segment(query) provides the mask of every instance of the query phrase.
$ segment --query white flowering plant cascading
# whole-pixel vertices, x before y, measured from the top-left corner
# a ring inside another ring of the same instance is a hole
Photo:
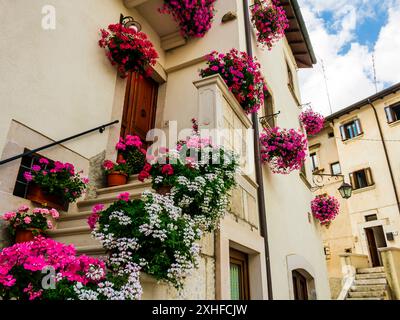
[[[129,200],[129,196],[125,194],[121,199],[99,214],[98,222],[93,232],[94,237],[99,240],[109,255],[107,265],[109,270],[122,270],[129,265],[133,265],[137,271],[142,271],[158,280],[163,280],[171,284],[178,289],[182,288],[184,279],[197,264],[200,248],[196,241],[201,238],[202,232],[190,217],[182,213],[181,208],[177,207],[170,196],[164,196],[148,191],[143,193],[141,200]]]
[[[140,271],[148,274],[159,280],[170,284],[179,290],[183,288],[185,279],[198,264],[200,249],[199,241],[203,233],[214,231],[219,225],[220,220],[226,212],[229,201],[229,193],[236,184],[235,178],[238,168],[237,155],[221,147],[212,145],[210,139],[203,139],[194,129],[194,135],[186,140],[178,143],[175,150],[165,150],[162,155],[151,164],[147,163],[140,175],[143,179],[151,177],[153,188],[157,190],[164,186],[169,186],[169,192],[162,194],[145,191],[139,200],[131,200],[128,193],[119,194],[119,199],[106,209],[100,204],[93,207],[93,212],[87,221],[92,230],[92,235],[99,240],[108,253],[108,279],[115,275],[117,282],[109,281],[101,284],[99,297],[103,299],[105,287],[110,292],[106,299],[140,299],[142,288],[140,284]],[[81,287],[74,290],[80,290],[82,298],[96,297],[96,293],[87,292],[87,288]],[[121,280],[125,274],[125,281]]]

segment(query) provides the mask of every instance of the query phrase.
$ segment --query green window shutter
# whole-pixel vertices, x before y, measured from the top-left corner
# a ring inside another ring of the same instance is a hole
[[[367,181],[368,186],[372,186],[374,183],[371,170],[372,169],[368,168],[364,171],[366,171],[366,175]]]
[[[394,118],[393,111],[391,107],[386,107],[385,110],[386,115],[388,123],[391,123],[395,121]]]
[[[340,126],[340,130],[341,136],[343,141],[347,140],[347,138],[344,126]]]

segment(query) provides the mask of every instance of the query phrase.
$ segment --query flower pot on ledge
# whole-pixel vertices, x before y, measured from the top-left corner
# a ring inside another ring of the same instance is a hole
[[[42,231],[38,229],[32,229],[34,228],[30,229],[18,229],[16,230],[15,239],[15,243],[20,243],[32,241],[34,240],[34,237],[42,233]]]
[[[155,191],[159,194],[164,196],[171,193],[172,186],[162,186],[160,187]]]
[[[128,176],[126,173],[118,172],[112,172],[107,175],[107,186],[109,187],[113,187],[123,185],[127,184]]]
[[[62,210],[66,210],[67,206],[65,202],[62,199],[62,198],[57,195],[52,195],[45,192],[44,192],[40,186],[34,183],[30,183],[32,184],[29,184],[28,190],[26,198],[31,201],[39,204],[44,207],[54,208],[55,209]]]

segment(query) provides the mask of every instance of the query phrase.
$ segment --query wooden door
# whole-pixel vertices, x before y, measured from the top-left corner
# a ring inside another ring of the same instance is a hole
[[[151,78],[143,77],[136,73],[130,73],[128,77],[125,98],[124,106],[121,129],[121,136],[125,136],[127,134],[132,134],[137,135],[144,141],[146,141],[146,136],[148,131],[154,128],[155,116],[157,101],[158,87],[158,83]]]
[[[308,298],[307,279],[301,274],[297,271],[293,271],[292,274],[293,283],[294,295],[294,299],[297,300],[308,300]]]
[[[367,239],[369,249],[371,260],[372,265],[373,267],[377,267],[381,266],[378,250],[374,233],[373,228],[366,228],[365,231]]]

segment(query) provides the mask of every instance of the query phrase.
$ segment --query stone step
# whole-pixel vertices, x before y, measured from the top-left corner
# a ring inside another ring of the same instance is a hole
[[[101,258],[105,258],[108,256],[107,255],[104,248],[99,244],[95,245],[81,246],[76,247],[77,253],[81,255],[82,254],[93,256]]]
[[[84,226],[59,229],[48,231],[47,234],[53,239],[62,243],[69,244],[73,244],[77,247],[99,245],[99,242],[91,236],[91,231],[88,225]]]
[[[385,279],[359,279],[354,281],[354,285],[358,286],[359,285],[378,285],[387,284],[387,280]]]
[[[83,212],[72,213],[68,213],[70,214],[64,216],[59,219],[57,225],[57,229],[71,228],[76,227],[80,227],[87,226],[87,218],[91,215],[91,211],[81,211]]]
[[[376,267],[372,268],[361,268],[357,269],[357,274],[364,273],[362,274],[367,273],[380,273],[385,272],[384,267]]]
[[[378,298],[385,297],[385,290],[378,290],[376,291],[362,291],[356,292],[350,291],[348,294],[350,298]]]
[[[387,286],[385,285],[358,285],[356,286],[352,286],[351,289],[352,292],[358,292],[375,291],[386,290]]]
[[[377,279],[381,278],[384,279],[386,278],[386,274],[384,272],[382,273],[366,273],[356,274],[355,278],[358,279]]]
[[[141,193],[146,190],[151,190],[151,181],[148,181],[143,183],[137,180],[127,184],[119,186],[105,188],[97,189],[97,198],[100,198],[104,196],[112,196],[110,195],[117,196],[122,192],[126,192],[133,193],[131,192]]]
[[[99,198],[91,199],[78,202],[77,205],[79,209],[79,211],[91,211],[93,206],[97,204],[104,204],[106,208],[110,206],[111,204],[117,200],[117,195],[106,195],[106,196]],[[142,192],[138,191],[140,192],[135,192],[130,194],[130,199],[140,199]]]
[[[346,298],[346,300],[385,300],[385,298],[383,297],[367,297],[363,298]]]

